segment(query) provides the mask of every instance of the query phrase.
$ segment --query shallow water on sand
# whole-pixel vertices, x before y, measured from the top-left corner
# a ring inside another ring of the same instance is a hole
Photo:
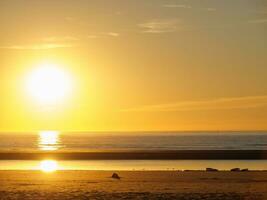
[[[27,160],[23,161],[17,160],[2,160],[0,163],[0,170],[42,170],[44,171],[48,169],[52,171],[61,170],[139,170],[200,170],[204,170],[208,167],[216,168],[220,170],[227,170],[238,167],[241,168],[248,168],[251,170],[267,170],[267,160],[99,160],[65,161],[46,160],[40,161],[33,161]]]

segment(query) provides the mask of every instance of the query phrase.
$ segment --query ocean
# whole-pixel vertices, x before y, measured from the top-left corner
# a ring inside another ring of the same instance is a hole
[[[134,151],[143,150],[157,151],[162,150],[267,150],[267,132],[158,132],[118,133],[97,133],[93,132],[83,133],[68,133],[53,131],[42,131],[35,133],[0,133],[0,152],[58,152],[75,152],[98,151],[111,150],[109,151],[126,150]],[[222,170],[228,170],[235,167],[248,168],[251,170],[267,170],[267,160],[51,160],[0,160],[0,170],[43,170],[43,166],[48,165],[49,170],[52,165],[52,170],[203,170],[207,167],[216,168]]]
[[[125,133],[122,132],[118,133],[113,132],[111,133],[97,133],[93,132],[83,133],[62,133],[55,131],[41,131],[37,133],[21,133],[17,134],[5,133],[0,134],[0,151],[34,151],[38,150],[45,151],[54,151],[58,150],[65,151],[80,151],[103,150],[267,150],[267,132],[159,132],[151,133],[153,132]]]

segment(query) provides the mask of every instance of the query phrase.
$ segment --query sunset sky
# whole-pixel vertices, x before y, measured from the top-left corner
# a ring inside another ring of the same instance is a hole
[[[77,131],[123,131],[196,130],[267,130],[267,1],[262,0],[112,0],[0,0],[0,131],[25,131],[48,130]],[[60,72],[54,78],[67,89],[51,82],[62,94],[45,98],[43,92],[39,101],[34,97],[40,86],[31,80],[39,80],[38,70],[46,62]],[[27,88],[29,82],[34,88]]]

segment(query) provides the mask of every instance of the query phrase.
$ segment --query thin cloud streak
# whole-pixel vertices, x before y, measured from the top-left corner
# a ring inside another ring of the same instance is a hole
[[[253,20],[249,20],[248,23],[257,24],[267,23],[267,19],[257,19]]]
[[[41,39],[40,41],[42,41],[41,43],[22,45],[16,45],[18,44],[12,45],[0,46],[0,49],[20,50],[44,50],[49,49],[66,48],[70,48],[76,46],[75,43],[75,42],[79,42],[80,40],[89,39],[101,38],[112,37],[119,37],[120,35],[119,33],[113,32],[102,32],[104,33],[93,34],[95,35],[90,35],[80,38],[72,36],[62,36],[60,37],[56,36],[46,37]]]
[[[104,32],[100,33],[97,33],[88,35],[87,38],[88,39],[95,39],[99,38],[114,37],[119,37],[120,35],[119,33],[115,32]]]
[[[4,49],[19,50],[44,50],[49,49],[64,48],[68,48],[73,47],[73,45],[67,44],[38,44],[34,45],[18,45],[4,46],[0,46],[0,49]]]
[[[110,32],[106,33],[102,33],[108,36],[116,37],[120,36],[120,34],[115,32]]]
[[[193,7],[189,5],[179,4],[166,4],[164,5],[163,6],[163,7],[168,8],[185,8],[189,9]]]
[[[175,32],[177,29],[177,27],[179,20],[173,19],[169,20],[155,20],[140,24],[138,26],[143,29],[142,32],[147,33],[162,33]]]
[[[65,36],[61,37],[47,37],[42,39],[43,41],[48,42],[66,42],[79,41],[80,39],[76,37],[72,36]]]
[[[173,103],[167,104],[149,105],[132,108],[124,109],[120,111],[125,112],[162,112],[183,111],[208,110],[227,110],[238,109],[257,108],[267,106],[267,95],[263,95],[265,96],[248,96],[244,97],[226,98],[222,98],[209,100],[189,101],[184,101]]]
[[[161,6],[165,8],[176,9],[192,9],[193,7],[191,5],[181,4],[166,4]],[[210,7],[204,8],[196,8],[194,7],[194,9],[199,9],[212,12],[214,11],[218,11],[216,10],[218,9]]]
[[[215,8],[205,8],[203,9],[211,12],[216,11],[218,10]]]

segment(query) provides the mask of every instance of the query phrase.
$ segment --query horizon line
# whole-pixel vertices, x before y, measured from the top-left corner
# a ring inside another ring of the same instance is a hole
[[[56,131],[64,133],[165,133],[163,132],[170,133],[201,133],[205,132],[210,133],[217,133],[221,132],[230,133],[244,132],[242,133],[257,132],[266,132],[267,134],[267,128],[265,131],[264,129],[260,130],[217,130],[135,130],[117,130],[119,131],[114,130],[110,131],[111,130],[91,130],[85,131],[87,130],[82,131],[76,130],[72,130],[68,131],[64,130],[48,129],[44,130],[23,131],[0,131],[0,134],[9,133],[34,133],[44,131]]]

